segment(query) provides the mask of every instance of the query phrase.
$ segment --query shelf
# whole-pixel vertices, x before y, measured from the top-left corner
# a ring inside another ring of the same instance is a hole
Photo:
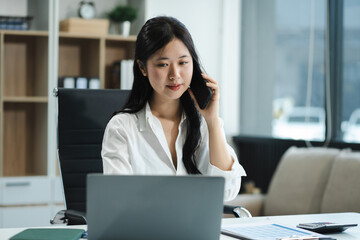
[[[70,38],[63,38],[61,37],[59,41],[59,77],[68,76],[74,76],[95,77],[100,78],[100,40],[87,38],[88,39]]]
[[[16,103],[16,102],[33,103],[46,103],[48,102],[48,98],[46,97],[4,97],[3,100],[5,102],[12,102]]]
[[[119,35],[112,34],[106,35],[98,35],[82,33],[74,33],[64,32],[60,32],[59,35],[60,38],[76,38],[95,39],[99,39],[112,40],[126,42],[134,42],[136,41],[136,37],[137,36],[133,35],[126,37]]]
[[[0,141],[0,176],[26,176],[47,175],[48,158],[47,154],[48,144],[48,105],[50,101],[48,97],[48,62],[49,57],[48,46],[49,35],[48,31],[30,31],[0,30],[0,107],[0,128],[1,132]],[[136,36],[125,37],[118,35],[103,35],[79,34],[59,32],[59,41],[58,76],[89,77],[95,77],[100,79],[102,88],[113,88],[110,83],[113,62],[124,59],[132,59],[134,56]]]
[[[112,79],[113,63],[125,59],[130,59],[134,58],[136,36],[124,37],[120,35],[104,35],[82,34],[77,34],[64,32],[60,32],[59,47],[59,77],[64,77],[68,76],[75,77],[95,77],[100,79],[102,89],[103,88],[115,88],[112,85]]]
[[[100,39],[104,37],[101,35],[88,34],[82,33],[73,33],[63,32],[59,32],[59,37],[62,38],[77,38],[94,39]]]
[[[3,117],[3,169],[2,176],[22,176],[43,175],[47,175],[47,152],[46,148],[47,144],[47,103],[32,103],[6,102],[2,105],[4,106]]]
[[[27,30],[0,30],[0,33],[6,35],[26,36],[48,36],[48,32],[46,31]]]
[[[136,42],[136,39],[137,37],[133,35],[128,37],[124,37],[120,35],[108,35],[104,38],[107,40],[114,40],[118,41],[131,42]]]
[[[4,61],[3,66],[3,97],[43,96],[47,96],[47,89],[48,83],[47,79],[48,39],[47,35],[34,35],[34,33],[38,33],[41,31],[32,31],[30,35],[25,32],[22,35],[17,33],[21,31],[10,31],[15,33],[13,34],[4,34],[3,47],[4,51],[3,55]]]

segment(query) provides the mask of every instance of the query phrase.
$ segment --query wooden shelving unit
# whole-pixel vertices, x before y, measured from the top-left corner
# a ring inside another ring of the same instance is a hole
[[[112,77],[112,65],[115,61],[119,61],[123,59],[133,59],[134,55],[136,36],[123,37],[115,35],[102,35],[102,36],[82,34],[75,34],[63,32],[60,32],[59,47],[59,77],[72,76],[95,77],[100,79],[101,88],[115,88],[111,83]]]
[[[48,98],[48,31],[11,31],[5,30],[0,32],[0,131],[0,176],[47,176],[47,170],[47,130],[56,131],[56,125],[47,122]],[[136,36],[125,37],[113,35],[100,36],[81,34],[75,34],[60,32],[59,37],[59,43],[58,76],[78,76],[99,78],[101,88],[114,88],[112,81],[113,62],[125,59],[132,59],[134,55]],[[54,162],[56,156],[54,152]]]
[[[1,95],[0,93],[1,112],[0,119],[1,127],[0,176],[24,176],[47,175],[47,111],[48,61],[48,35],[47,31],[9,31],[0,31],[1,66],[0,85]]]
[[[100,79],[100,88],[115,88],[112,84],[112,72],[113,62],[133,58],[136,36],[124,37],[113,35],[95,35],[58,32],[59,17],[53,12],[59,12],[59,1],[37,0],[26,0],[28,6],[26,14],[34,17],[31,26],[31,30],[22,31],[10,30],[0,30],[0,197],[0,227],[18,227],[45,226],[58,210],[64,209],[62,186],[57,165],[56,138],[57,125],[56,120],[56,100],[51,93],[59,77],[66,76],[92,77]],[[33,216],[31,221],[23,218],[25,212],[27,216]],[[6,4],[17,5],[11,1],[6,1]]]

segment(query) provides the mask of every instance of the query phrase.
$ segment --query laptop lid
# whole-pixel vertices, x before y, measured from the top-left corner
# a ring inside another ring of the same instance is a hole
[[[220,236],[220,229],[223,206],[224,178],[220,177],[192,176],[148,176],[88,174],[87,179],[87,212],[88,240],[109,239],[144,240],[144,239],[173,240],[195,239],[200,240],[218,240]]]

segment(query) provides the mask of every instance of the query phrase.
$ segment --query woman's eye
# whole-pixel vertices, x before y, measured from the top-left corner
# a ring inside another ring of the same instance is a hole
[[[187,62],[183,61],[185,62],[180,62],[180,65],[185,65],[189,62]]]
[[[165,63],[160,63],[156,65],[159,67],[166,67],[168,65]]]

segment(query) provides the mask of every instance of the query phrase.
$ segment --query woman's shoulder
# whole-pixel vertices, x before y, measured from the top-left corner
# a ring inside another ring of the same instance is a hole
[[[108,126],[119,126],[126,127],[130,126],[136,122],[136,114],[130,113],[121,112],[119,113],[118,113],[111,118],[108,124]]]

